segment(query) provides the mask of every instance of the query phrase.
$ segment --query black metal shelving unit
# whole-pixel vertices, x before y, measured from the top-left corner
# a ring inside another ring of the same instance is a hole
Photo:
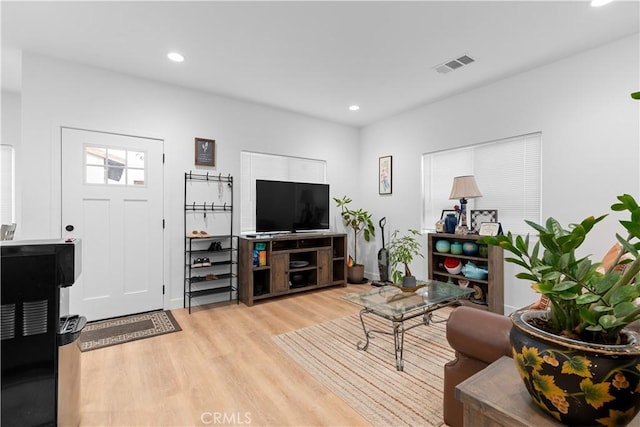
[[[228,294],[228,302],[234,299],[239,303],[237,267],[238,239],[233,234],[233,179],[232,175],[212,174],[197,174],[191,172],[185,173],[184,202],[184,232],[185,238],[184,257],[185,261],[184,272],[184,307],[191,311],[193,298],[219,294]],[[218,188],[218,201],[204,200],[195,200],[195,198],[203,195],[213,198],[210,189],[211,185]],[[191,185],[204,184],[196,196]],[[208,228],[215,228],[217,233],[209,233]],[[206,258],[207,262],[203,264],[197,261]]]

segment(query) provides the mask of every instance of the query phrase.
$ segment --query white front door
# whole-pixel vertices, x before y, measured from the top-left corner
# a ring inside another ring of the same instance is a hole
[[[82,275],[70,289],[70,313],[83,315],[90,321],[163,308],[163,144],[161,140],[66,128],[62,128],[62,237],[67,238],[79,238],[82,242]]]

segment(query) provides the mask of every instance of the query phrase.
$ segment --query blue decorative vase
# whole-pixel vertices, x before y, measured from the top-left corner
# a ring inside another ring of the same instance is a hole
[[[457,223],[457,219],[455,214],[448,214],[446,218],[445,219],[445,233],[454,234]]]
[[[450,242],[446,240],[438,240],[435,245],[435,248],[437,252],[442,253],[448,253],[450,249]]]
[[[463,243],[463,252],[465,255],[472,256],[476,255],[478,252],[478,246],[476,243],[472,242],[467,242]]]

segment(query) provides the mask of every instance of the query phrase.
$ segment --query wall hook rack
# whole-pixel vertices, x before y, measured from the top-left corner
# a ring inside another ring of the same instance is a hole
[[[217,176],[208,172],[200,174],[185,171],[184,206],[184,231],[185,235],[184,258],[184,286],[183,291],[184,301],[183,305],[191,314],[192,300],[199,297],[209,296],[203,303],[207,304],[211,302],[214,295],[228,296],[226,300],[239,302],[237,261],[238,243],[238,237],[233,234],[233,211],[232,207],[233,195],[232,178],[230,174],[224,178],[220,172]],[[212,191],[212,186],[207,184],[211,182],[218,183],[216,187],[221,188],[223,182],[229,182],[230,192],[224,195],[231,201],[217,202],[207,200],[198,202],[193,200],[204,196],[193,197],[196,193],[198,182],[202,184],[201,189],[207,194]],[[196,237],[189,234],[191,230],[201,230],[205,233]],[[232,215],[219,215],[215,213],[229,211]],[[202,213],[203,217],[196,215],[187,215],[189,212]],[[204,222],[204,227],[202,218],[207,218],[208,214],[212,219]],[[221,234],[219,230],[228,230]],[[211,231],[215,226],[215,233]]]

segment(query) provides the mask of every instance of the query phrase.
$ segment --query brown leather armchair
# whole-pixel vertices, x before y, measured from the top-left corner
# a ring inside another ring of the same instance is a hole
[[[443,402],[444,422],[451,427],[463,427],[463,408],[461,402],[455,398],[455,389],[456,385],[483,369],[504,355],[511,356],[509,337],[511,326],[511,321],[508,317],[479,309],[462,306],[452,311],[447,323],[446,334],[448,342],[455,351],[455,359],[444,365],[444,397]]]

